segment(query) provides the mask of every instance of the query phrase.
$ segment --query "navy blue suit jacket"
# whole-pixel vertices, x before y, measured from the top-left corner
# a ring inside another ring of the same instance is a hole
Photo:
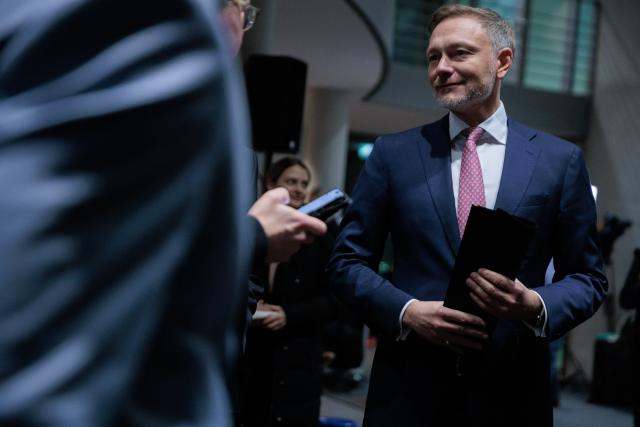
[[[486,351],[487,358],[481,374],[455,377],[455,355],[411,334],[406,341],[398,343],[400,311],[411,298],[443,301],[460,242],[452,185],[448,121],[446,117],[438,122],[378,139],[353,192],[353,202],[345,216],[329,267],[335,292],[356,311],[381,338],[374,363],[364,425],[453,425],[448,413],[460,415],[459,424],[472,421],[478,425],[508,425],[518,413],[533,409],[540,415],[511,425],[550,425],[551,407],[548,398],[548,359],[545,339],[535,338],[533,332],[520,322],[499,321]],[[588,175],[581,152],[577,146],[509,120],[504,166],[495,207],[531,220],[537,224],[537,232],[518,277],[525,284],[539,293],[545,302],[548,314],[547,337],[559,337],[592,315],[604,298],[607,285],[596,240],[596,212]],[[394,268],[389,281],[377,274],[377,268],[388,234],[393,244]],[[486,397],[497,393],[500,399],[511,396],[499,406],[511,407],[516,412],[497,415],[489,410],[493,404]],[[544,273],[552,256],[557,267],[554,283],[544,287]],[[462,412],[453,402],[461,398]],[[464,420],[464,413],[474,414],[474,418]],[[490,379],[491,390],[483,389]]]
[[[218,20],[218,1],[23,0],[0,3],[0,425],[80,427],[125,426],[228,426],[232,423],[226,384],[238,341],[233,329],[236,317],[246,309],[246,287],[252,234],[245,217],[250,201],[248,143],[244,95]]]

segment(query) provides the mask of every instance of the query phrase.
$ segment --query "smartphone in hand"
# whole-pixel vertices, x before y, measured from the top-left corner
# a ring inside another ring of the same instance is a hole
[[[309,203],[299,208],[298,211],[320,219],[325,221],[339,210],[349,204],[350,201],[348,197],[342,190],[336,188],[333,189]]]

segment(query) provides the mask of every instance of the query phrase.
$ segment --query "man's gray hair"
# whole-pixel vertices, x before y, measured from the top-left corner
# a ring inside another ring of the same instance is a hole
[[[440,6],[432,15],[429,25],[429,32],[432,33],[436,26],[446,19],[454,17],[471,17],[476,19],[486,31],[495,52],[503,48],[510,48],[515,56],[515,35],[513,30],[509,23],[493,10],[485,8],[479,8],[456,4]]]

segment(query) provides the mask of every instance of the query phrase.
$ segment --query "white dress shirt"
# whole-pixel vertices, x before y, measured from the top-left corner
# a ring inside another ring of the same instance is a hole
[[[477,143],[477,152],[481,166],[485,195],[486,207],[490,209],[494,208],[500,183],[504,160],[507,138],[507,119],[506,112],[501,102],[500,106],[493,115],[479,125],[484,130]],[[449,134],[452,141],[451,152],[451,164],[452,180],[456,211],[458,207],[458,195],[462,152],[466,139],[462,132],[470,126],[465,123],[452,112],[449,115]]]
[[[477,143],[477,151],[481,167],[485,194],[486,208],[494,209],[502,173],[508,132],[506,111],[501,101],[499,108],[488,118],[478,125],[484,130]],[[449,133],[451,141],[451,169],[454,199],[457,212],[462,150],[466,140],[462,132],[470,126],[452,112],[449,112]],[[537,328],[524,321],[527,326],[533,330],[536,336],[544,337],[547,317],[546,306],[537,291],[536,294],[542,303],[542,321],[541,327]],[[400,339],[405,339],[409,332],[402,324],[403,315],[409,305],[416,300],[412,299],[406,303],[400,313],[399,319],[400,323]]]

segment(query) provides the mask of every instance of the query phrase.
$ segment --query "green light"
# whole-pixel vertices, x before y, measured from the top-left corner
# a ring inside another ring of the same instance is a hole
[[[373,148],[373,144],[371,143],[359,143],[358,145],[357,152],[358,158],[362,160],[366,160],[369,156]]]

